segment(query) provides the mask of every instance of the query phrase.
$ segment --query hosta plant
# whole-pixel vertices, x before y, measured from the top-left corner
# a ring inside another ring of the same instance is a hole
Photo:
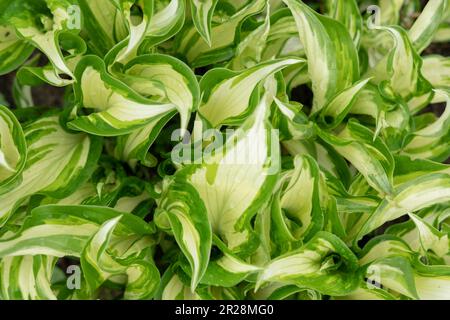
[[[445,163],[450,156],[450,59],[445,55],[450,37],[450,0],[353,1],[245,0],[0,0],[0,247],[0,299],[450,299],[450,165]],[[45,103],[49,95],[56,95],[56,106]]]

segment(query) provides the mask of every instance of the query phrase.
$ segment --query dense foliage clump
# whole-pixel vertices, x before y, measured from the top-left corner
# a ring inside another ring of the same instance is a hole
[[[415,0],[367,1],[231,0],[0,0],[0,194],[0,299],[450,299],[450,166],[445,163],[450,155],[450,57],[430,53],[428,48],[450,40],[450,0],[430,0],[424,5]],[[60,106],[41,105],[50,91]]]

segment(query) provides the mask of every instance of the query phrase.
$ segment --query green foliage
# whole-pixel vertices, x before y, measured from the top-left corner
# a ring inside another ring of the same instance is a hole
[[[299,0],[0,0],[0,75],[13,80],[12,93],[1,92],[0,116],[0,299],[450,299],[450,166],[445,163],[450,155],[450,58],[426,51],[430,44],[449,41],[449,0],[431,0],[421,9],[416,1],[375,1],[380,11],[371,16],[367,11],[368,1],[328,0],[313,4]],[[31,88],[63,87],[63,107],[35,105]],[[428,112],[432,102],[443,112]],[[411,11],[419,13],[417,19],[411,19]]]

